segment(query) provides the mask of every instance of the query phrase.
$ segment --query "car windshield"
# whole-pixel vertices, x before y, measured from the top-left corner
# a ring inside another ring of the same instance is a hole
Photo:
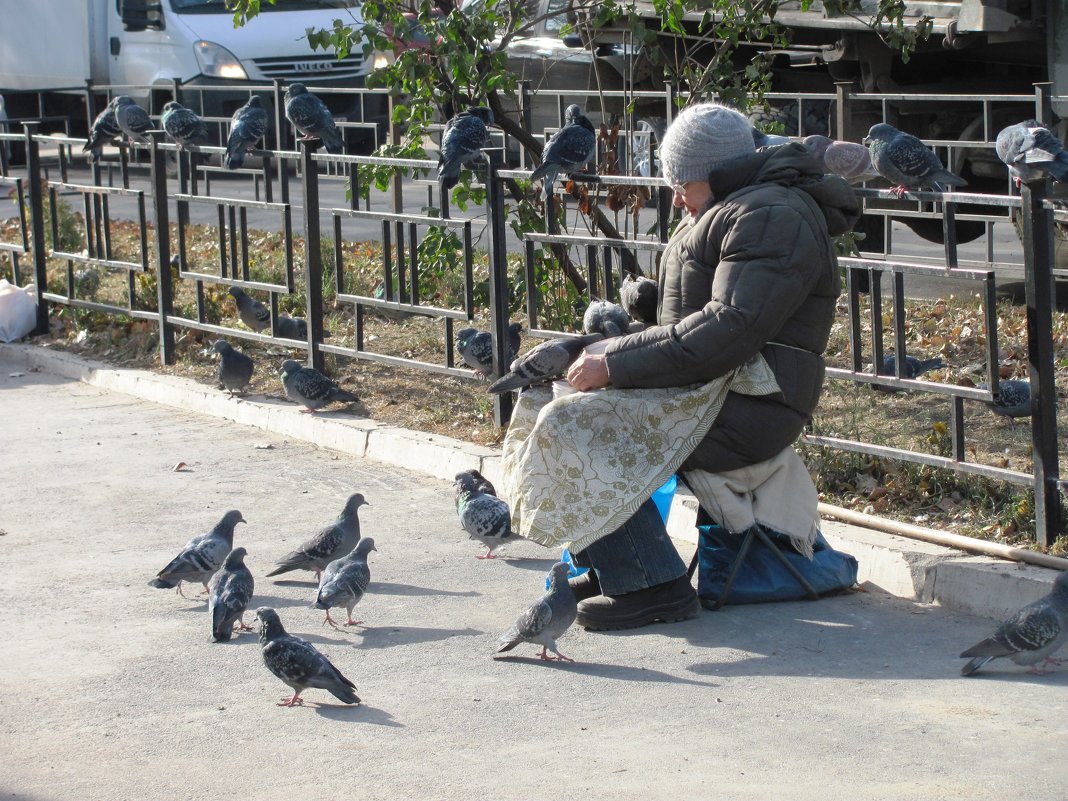
[[[278,0],[273,4],[269,2],[261,2],[261,12],[288,11],[315,8],[333,8],[338,9],[355,7],[360,0]],[[170,0],[173,10],[178,13],[211,14],[233,14],[232,10],[226,8],[225,0]]]

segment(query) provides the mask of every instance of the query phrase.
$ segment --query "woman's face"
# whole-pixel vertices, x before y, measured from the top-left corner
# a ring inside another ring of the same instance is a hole
[[[683,184],[672,186],[673,194],[673,205],[679,208],[686,208],[691,218],[696,218],[707,208],[712,197],[711,189],[707,181],[690,181]]]

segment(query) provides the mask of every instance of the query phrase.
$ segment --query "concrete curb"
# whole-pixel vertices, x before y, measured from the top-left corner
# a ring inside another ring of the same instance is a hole
[[[132,369],[116,368],[60,351],[24,344],[0,344],[0,357],[33,370],[38,370],[187,411],[200,413],[300,439],[339,452],[401,467],[450,482],[460,470],[477,469],[493,482],[500,481],[500,451],[438,435],[420,433],[338,413],[302,414],[297,406],[260,396],[232,400],[215,388],[193,380]],[[1000,620],[1049,592],[1055,572],[1045,568],[965,554],[958,551],[826,519],[821,529],[833,546],[857,556],[862,586],[923,603],[935,603],[954,610]],[[672,538],[696,544],[696,499],[682,490],[673,499],[668,528]]]

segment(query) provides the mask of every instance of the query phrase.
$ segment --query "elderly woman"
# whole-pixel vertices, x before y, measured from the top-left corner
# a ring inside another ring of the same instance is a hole
[[[824,353],[841,285],[832,236],[849,230],[860,214],[853,192],[841,178],[825,175],[805,147],[792,143],[756,151],[750,124],[739,112],[714,104],[699,104],[683,110],[669,128],[659,150],[662,174],[674,192],[674,205],[688,212],[663,253],[659,282],[658,326],[591,346],[571,367],[566,378],[578,389],[672,387],[710,381],[762,354],[773,372],[782,392],[762,397],[730,393],[710,431],[681,467],[717,473],[755,464],[774,457],[797,439],[817,406],[824,377]],[[577,622],[591,630],[622,629],[695,617],[700,605],[654,505],[649,500],[626,524],[573,555],[576,563],[593,569],[571,582],[581,602]]]

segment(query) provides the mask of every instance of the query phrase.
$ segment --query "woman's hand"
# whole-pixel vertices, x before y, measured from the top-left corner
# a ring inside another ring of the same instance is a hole
[[[591,344],[585,348],[582,354],[570,367],[565,377],[572,386],[581,391],[589,391],[602,388],[611,384],[604,351],[607,344],[607,339]]]

